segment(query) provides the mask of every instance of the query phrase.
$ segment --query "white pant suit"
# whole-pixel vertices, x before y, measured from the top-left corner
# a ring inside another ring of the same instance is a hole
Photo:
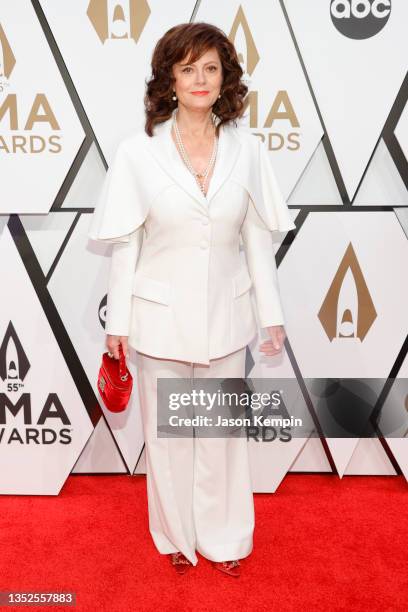
[[[157,547],[163,554],[181,550],[192,563],[197,563],[195,548],[210,559],[223,561],[246,556],[251,552],[254,520],[246,438],[158,438],[156,429],[157,377],[212,377],[244,377],[245,348],[258,332],[250,288],[255,290],[258,321],[261,328],[284,324],[271,231],[289,231],[295,227],[268,158],[265,145],[247,129],[230,124],[221,126],[216,161],[206,197],[182,161],[171,135],[172,116],[155,127],[153,138],[141,130],[134,132],[119,143],[96,205],[88,235],[93,239],[113,244],[107,299],[106,334],[129,337],[129,345],[137,351],[137,374],[145,434],[150,529]],[[241,239],[245,250],[245,258],[240,250]]]
[[[136,352],[138,386],[144,431],[149,520],[150,533],[159,552],[165,554],[180,551],[196,566],[198,560],[196,550],[209,560],[218,561],[244,558],[251,553],[253,545],[254,515],[252,486],[246,437],[238,438],[212,438],[198,437],[166,438],[157,436],[157,378],[203,378],[244,377],[246,349],[242,348],[229,355],[213,360],[207,365],[158,358]]]

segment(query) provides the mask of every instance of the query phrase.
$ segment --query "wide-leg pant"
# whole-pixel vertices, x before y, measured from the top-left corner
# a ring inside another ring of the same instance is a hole
[[[156,547],[160,553],[165,554],[181,551],[195,566],[198,562],[196,551],[212,561],[222,561],[243,558],[251,553],[253,545],[254,510],[247,441],[246,437],[236,438],[203,438],[198,437],[178,438],[157,438],[157,378],[221,378],[226,377],[237,378],[245,376],[245,347],[228,355],[210,361],[210,365],[163,359],[136,352],[137,378],[145,441],[146,472],[148,503],[149,529]]]

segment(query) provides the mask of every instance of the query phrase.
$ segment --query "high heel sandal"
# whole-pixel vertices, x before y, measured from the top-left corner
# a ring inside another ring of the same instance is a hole
[[[186,573],[189,568],[192,564],[184,555],[184,554],[179,551],[175,553],[171,553],[169,557],[171,563],[174,567],[177,573],[182,574]]]
[[[232,561],[217,562],[213,561],[213,566],[217,569],[231,576],[236,577],[240,577],[240,564],[239,560],[230,560]]]

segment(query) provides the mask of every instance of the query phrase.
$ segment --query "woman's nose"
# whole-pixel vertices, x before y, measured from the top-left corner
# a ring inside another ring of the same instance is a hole
[[[197,76],[196,80],[197,84],[201,84],[205,83],[205,77],[204,73],[198,73]]]

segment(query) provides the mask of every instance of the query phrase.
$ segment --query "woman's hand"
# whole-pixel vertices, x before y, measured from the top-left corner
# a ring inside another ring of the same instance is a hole
[[[122,336],[110,335],[108,334],[106,338],[106,345],[110,353],[112,353],[115,359],[119,359],[119,345],[121,344],[124,355],[128,357],[128,336]]]
[[[272,326],[266,328],[270,339],[267,340],[260,345],[260,351],[265,353],[265,355],[272,356],[278,354],[281,350],[286,336],[285,332],[284,327],[280,325]]]

